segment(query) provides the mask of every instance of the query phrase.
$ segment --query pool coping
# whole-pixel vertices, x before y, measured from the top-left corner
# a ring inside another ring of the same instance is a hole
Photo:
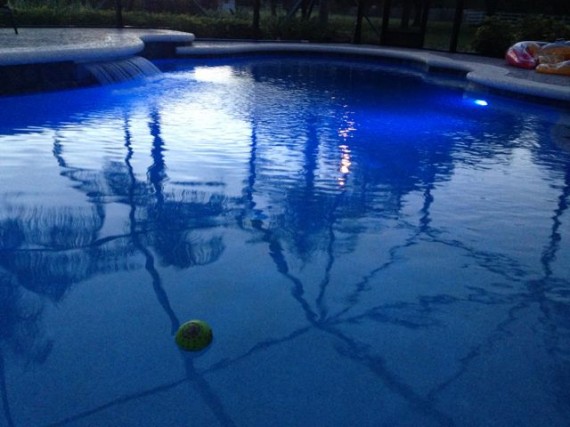
[[[280,43],[270,42],[262,43],[202,42],[198,40],[190,46],[176,48],[178,56],[190,58],[211,57],[251,54],[293,53],[310,54],[328,54],[388,60],[396,63],[420,66],[424,72],[462,76],[473,88],[482,89],[528,99],[570,107],[570,77],[546,75],[542,75],[532,70],[515,69],[506,65],[499,59],[478,57],[464,54],[452,54],[422,50],[369,46],[303,43]]]
[[[73,28],[22,28],[19,33],[26,35],[26,31],[30,34],[23,44],[9,46],[10,40],[5,34],[0,39],[4,44],[0,48],[0,67],[15,65],[37,64],[72,61],[77,63],[86,62],[104,61],[125,58],[142,53],[146,45],[152,43],[164,43],[191,44],[195,39],[195,34],[169,30],[151,29],[136,29],[132,28],[120,29]],[[70,36],[71,43],[65,40],[66,34]]]
[[[404,65],[411,65],[428,74],[448,74],[463,78],[468,85],[479,90],[486,90],[570,108],[570,77],[539,74],[534,71],[518,69],[506,65],[504,60],[465,54],[453,54],[442,52],[366,45],[328,44],[301,42],[252,42],[199,40],[191,33],[170,30],[125,28],[126,29],[98,28],[34,28],[21,28],[19,36],[13,36],[6,27],[0,31],[0,76],[10,70],[12,82],[23,72],[27,72],[34,67],[43,67],[35,75],[57,75],[59,65],[67,65],[67,81],[53,87],[32,86],[24,92],[82,86],[72,84],[74,69],[78,64],[117,60],[139,55],[152,59],[161,57],[180,58],[197,58],[260,54],[318,54],[381,59]],[[18,93],[18,91],[6,92],[0,91],[0,95]],[[161,53],[151,49],[160,45]],[[0,86],[8,84],[0,80]]]
[[[9,96],[40,92],[64,90],[98,85],[100,83],[90,70],[90,65],[121,61],[128,62],[131,58],[139,56],[151,59],[175,56],[176,47],[191,44],[195,38],[194,34],[176,31],[155,29],[136,29],[132,28],[118,29],[52,27],[54,28],[25,27],[19,29],[19,34],[14,34],[0,28],[0,96]]]

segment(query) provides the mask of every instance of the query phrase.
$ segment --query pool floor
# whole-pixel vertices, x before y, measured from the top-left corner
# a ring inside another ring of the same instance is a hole
[[[570,197],[570,121],[564,111],[505,99],[478,94],[434,84],[417,72],[369,62],[291,57],[163,62],[164,74],[148,80],[75,91],[0,99],[0,229],[0,407],[3,426],[567,426],[570,415],[570,224],[567,210]],[[179,325],[193,318],[211,324],[215,340],[205,351],[194,353],[180,350],[173,340]]]

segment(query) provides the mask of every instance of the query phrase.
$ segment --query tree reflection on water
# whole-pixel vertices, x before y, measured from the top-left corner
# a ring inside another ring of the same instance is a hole
[[[245,160],[233,167],[245,171],[240,194],[231,194],[222,182],[171,179],[169,168],[184,152],[165,136],[170,130],[163,120],[170,112],[164,105],[176,101],[163,93],[143,109],[150,142],[146,147],[132,131],[141,120],[140,111],[128,104],[121,106],[123,139],[120,156],[109,156],[96,168],[78,166],[69,140],[55,133],[52,152],[60,174],[89,203],[45,206],[31,198],[27,201],[5,191],[0,213],[0,380],[5,418],[9,425],[15,425],[10,407],[10,394],[5,377],[7,351],[26,363],[43,363],[49,356],[53,341],[43,334],[42,313],[47,303],[60,304],[76,285],[98,275],[144,269],[150,279],[156,300],[168,319],[172,335],[181,323],[170,299],[162,273],[170,268],[184,270],[217,263],[224,269],[223,252],[235,243],[225,236],[222,229],[238,230],[252,239],[245,244],[263,245],[270,271],[290,284],[290,295],[305,317],[303,325],[282,336],[259,339],[252,348],[199,369],[192,358],[181,354],[186,375],[183,379],[127,395],[86,411],[72,414],[60,424],[72,422],[129,401],[175,388],[184,383],[191,384],[221,425],[235,425],[239,415],[226,408],[222,393],[207,380],[209,374],[221,372],[248,358],[313,332],[330,336],[335,342],[331,350],[369,370],[380,382],[422,416],[442,425],[453,425],[457,417],[439,406],[436,400],[462,378],[487,349],[496,346],[530,304],[539,305],[547,348],[555,365],[562,366],[569,345],[559,338],[570,331],[566,299],[570,278],[557,275],[557,252],[568,245],[564,220],[570,197],[570,157],[559,152],[555,161],[550,143],[535,144],[533,135],[547,125],[503,112],[458,120],[457,113],[435,103],[432,107],[442,118],[432,117],[429,111],[410,118],[404,102],[397,102],[400,85],[359,67],[343,70],[333,67],[291,68],[275,61],[239,65],[235,74],[250,91],[234,100],[241,108],[229,115],[250,129]],[[437,216],[440,190],[453,180],[458,169],[480,170],[515,163],[522,148],[560,193],[547,218],[551,225],[538,261],[541,272],[501,247],[483,247],[477,239],[457,232]],[[375,350],[373,343],[350,331],[353,325],[373,324],[413,331],[444,328],[445,314],[467,303],[505,307],[505,315],[490,327],[488,334],[463,352],[452,369],[424,393],[388,363],[387,355]],[[385,273],[401,265],[408,250],[426,245],[457,253],[456,257],[501,283],[470,284],[455,293],[418,291],[414,296],[396,301],[370,296]],[[439,93],[436,88],[426,89],[420,78],[410,76],[401,84],[417,89],[417,102],[434,103]],[[109,225],[111,205],[124,207],[122,233],[101,233]],[[366,259],[358,276],[342,276],[353,257]],[[144,175],[140,173],[140,151],[150,154]],[[359,105],[352,105],[353,91],[360,91]],[[291,80],[305,81],[306,87],[292,87]],[[561,373],[560,385],[568,382],[567,374]],[[512,287],[510,292],[498,291],[499,286]],[[369,239],[387,240],[371,246]],[[468,108],[461,114],[477,115]],[[365,253],[370,246],[379,253]],[[570,412],[566,402],[561,412]]]

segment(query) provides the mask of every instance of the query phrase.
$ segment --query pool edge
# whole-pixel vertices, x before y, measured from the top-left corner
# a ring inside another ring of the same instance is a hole
[[[269,41],[264,42],[210,41],[197,39],[192,33],[168,30],[131,28],[125,29],[29,28],[29,32],[37,39],[53,34],[62,38],[81,35],[77,43],[43,48],[34,45],[12,48],[4,46],[0,49],[0,96],[18,95],[28,93],[76,88],[92,84],[79,77],[82,64],[100,61],[110,61],[139,55],[152,60],[160,57],[177,58],[197,58],[239,56],[255,54],[307,54],[338,55],[382,60],[419,69],[425,73],[436,75],[448,74],[463,79],[468,90],[489,92],[565,108],[570,107],[570,78],[558,76],[539,75],[533,71],[516,69],[507,66],[500,60],[465,54],[453,54],[435,51],[386,47],[372,45],[322,44],[303,42]]]
[[[210,42],[202,43],[199,39],[190,46],[181,47],[177,48],[177,56],[183,58],[205,58],[235,56],[258,54],[329,54],[382,59],[409,65],[420,66],[425,73],[451,74],[464,77],[466,84],[473,90],[481,90],[542,103],[564,107],[570,107],[570,78],[567,87],[561,85],[527,79],[513,76],[508,68],[492,64],[478,62],[475,57],[471,61],[463,55],[460,59],[452,54],[447,54],[429,51],[372,46],[362,46],[285,42],[220,43]],[[530,70],[524,70],[530,73],[536,73]]]

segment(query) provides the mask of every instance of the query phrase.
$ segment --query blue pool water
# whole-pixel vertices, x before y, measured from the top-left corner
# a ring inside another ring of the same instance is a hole
[[[459,88],[447,89],[435,78],[366,63],[269,57],[243,60],[162,63],[165,73],[147,81],[60,93],[0,99],[0,426],[567,426],[570,413],[570,120],[564,111],[497,98],[483,98]],[[214,343],[199,354],[182,353],[174,344],[174,334],[181,323],[194,318],[206,320],[214,328]]]

